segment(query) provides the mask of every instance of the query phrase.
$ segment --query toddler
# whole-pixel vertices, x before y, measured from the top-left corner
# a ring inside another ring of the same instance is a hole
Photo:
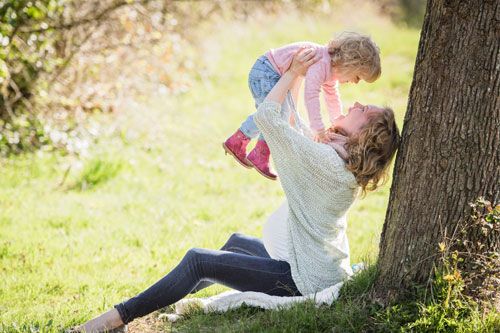
[[[338,87],[339,83],[358,83],[361,79],[371,83],[378,79],[381,73],[379,49],[375,43],[368,36],[352,32],[345,32],[332,40],[326,45],[321,45],[310,42],[300,42],[287,45],[276,49],[272,49],[258,59],[250,71],[248,83],[257,108],[290,65],[293,57],[300,48],[309,48],[314,49],[319,60],[309,68],[304,80],[304,98],[310,126],[316,141],[325,143],[328,139],[321,117],[319,95],[322,89],[328,111],[330,123],[341,114],[342,107]],[[239,129],[223,143],[223,147],[227,153],[231,154],[242,166],[249,168],[254,167],[257,171],[267,178],[275,180],[277,176],[270,170],[269,160],[270,152],[264,138],[260,133],[253,120],[252,114],[241,125]],[[301,83],[301,79],[297,79],[282,106],[282,117],[293,125],[294,121],[290,111],[294,106]],[[251,139],[259,137],[255,147],[247,156],[246,148]]]

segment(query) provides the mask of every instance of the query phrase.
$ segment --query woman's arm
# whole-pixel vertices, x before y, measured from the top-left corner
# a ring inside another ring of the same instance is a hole
[[[284,101],[287,93],[292,87],[298,77],[305,75],[309,66],[313,64],[319,60],[319,59],[315,57],[315,50],[311,49],[302,49],[293,59],[289,69],[283,74],[277,84],[273,88],[270,92],[265,99],[265,101],[278,102],[276,103],[282,104]]]
[[[295,80],[292,87],[291,92],[292,97],[295,104],[296,105],[298,104],[299,94],[300,87],[302,82],[303,78],[299,76]]]
[[[299,92],[302,81],[303,78],[299,76],[295,80],[292,86],[291,90],[291,94],[295,107],[298,108]],[[289,122],[292,127],[295,127],[296,123],[296,120],[294,116],[293,112],[290,113],[290,118]]]

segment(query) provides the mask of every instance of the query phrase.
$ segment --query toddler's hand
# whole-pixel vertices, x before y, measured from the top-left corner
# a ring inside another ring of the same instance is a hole
[[[314,137],[314,141],[317,142],[322,143],[326,143],[330,141],[330,139],[327,134],[325,130],[318,132]]]
[[[347,139],[349,138],[341,134],[337,133],[331,128],[330,128],[326,130],[325,131],[325,136],[327,137],[328,141],[336,141],[343,145],[347,143]]]

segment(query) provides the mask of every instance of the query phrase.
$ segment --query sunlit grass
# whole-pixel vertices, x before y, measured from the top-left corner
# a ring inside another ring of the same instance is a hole
[[[118,161],[99,158],[94,158],[94,159],[87,161],[83,169],[70,186],[71,189],[86,190],[90,189],[109,180],[117,175],[121,168],[121,163]]]
[[[243,22],[220,22],[198,48],[200,65],[206,65],[209,76],[196,84],[186,94],[176,97],[152,97],[146,105],[132,105],[120,115],[122,129],[118,135],[104,137],[80,166],[71,168],[66,179],[65,174],[72,162],[68,158],[46,153],[3,161],[0,181],[0,320],[5,331],[29,331],[27,326],[38,326],[48,332],[86,320],[145,288],[171,269],[190,247],[219,248],[233,231],[259,236],[266,218],[284,198],[279,182],[270,182],[253,171],[242,168],[229,157],[224,156],[221,144],[254,109],[246,81],[248,72],[255,59],[269,48],[300,40],[310,40],[325,44],[335,31],[347,29],[369,33],[382,48],[383,76],[375,83],[340,87],[345,106],[356,101],[391,105],[398,114],[398,120],[401,125],[411,78],[419,31],[398,28],[366,8],[358,10],[359,21],[344,22],[345,12],[332,10],[333,15],[262,17]],[[387,184],[383,189],[356,203],[349,215],[348,233],[353,262],[376,260],[379,237],[387,205],[388,189]],[[212,295],[223,288],[216,286],[201,292],[200,296]],[[273,313],[266,320],[272,325]],[[216,316],[205,321],[218,320]]]

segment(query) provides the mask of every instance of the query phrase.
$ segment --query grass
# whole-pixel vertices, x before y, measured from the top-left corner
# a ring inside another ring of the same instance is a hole
[[[185,94],[175,97],[154,96],[145,104],[134,104],[109,121],[120,123],[121,132],[117,135],[103,136],[88,158],[79,161],[46,152],[1,161],[0,200],[0,332],[53,332],[84,321],[144,289],[170,270],[190,247],[219,248],[234,231],[259,236],[265,219],[284,198],[278,182],[270,182],[254,172],[242,168],[223,154],[220,144],[254,108],[245,77],[254,60],[268,48],[299,40],[326,42],[334,31],[355,30],[369,33],[381,47],[383,75],[376,83],[340,87],[345,107],[356,101],[393,106],[400,126],[406,105],[418,40],[418,31],[394,26],[389,20],[380,17],[368,7],[356,8],[360,21],[345,21],[350,9],[341,7],[326,15],[258,17],[245,22],[218,22],[196,48],[201,64],[206,66],[208,76],[198,82]],[[309,304],[278,312],[244,308],[221,315],[193,315],[189,320],[165,329],[175,331],[326,331],[338,324],[354,332],[364,323],[356,318],[366,316],[356,302],[347,300],[339,310],[317,309]],[[350,210],[348,234],[353,262],[375,260],[388,197],[388,185],[359,202]],[[225,289],[215,285],[201,292],[197,296],[213,295]],[[357,284],[360,289],[368,277]]]
[[[100,157],[102,158],[95,158],[91,160],[87,161],[82,171],[70,186],[71,189],[75,189],[84,190],[90,189],[109,180],[117,175],[121,168],[121,162]]]
[[[335,327],[341,327],[341,332],[361,332],[367,329],[367,316],[370,310],[365,307],[360,307],[361,303],[357,296],[368,290],[374,278],[375,272],[373,267],[358,274],[356,280],[348,283],[343,287],[341,301],[335,303],[331,306],[322,306],[318,308],[313,302],[307,302],[301,305],[277,311],[266,311],[256,308],[244,307],[221,314],[214,313],[204,314],[198,311],[188,316],[187,320],[183,321],[178,329],[183,332],[202,332],[206,331],[223,332],[317,332],[335,331]],[[207,322],[211,324],[207,328]]]

